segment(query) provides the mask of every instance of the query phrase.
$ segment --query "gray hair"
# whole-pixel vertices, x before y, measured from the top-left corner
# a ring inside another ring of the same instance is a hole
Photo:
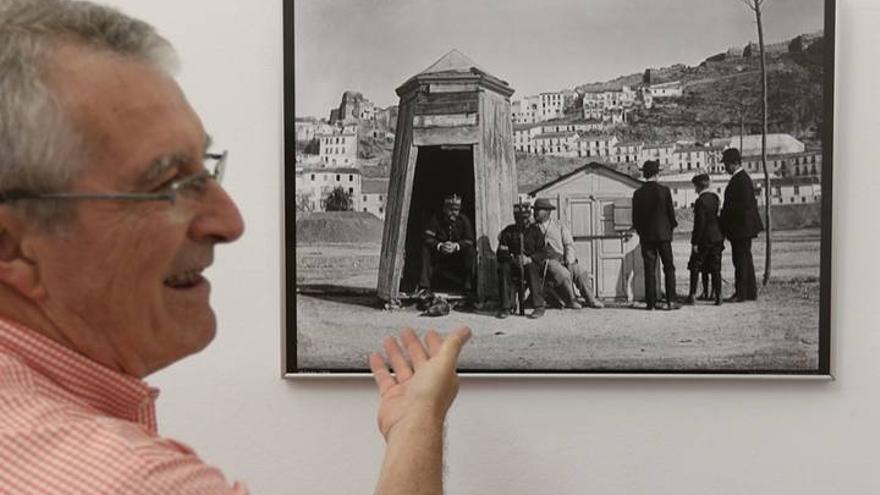
[[[85,138],[74,130],[47,82],[45,65],[51,51],[61,43],[73,43],[94,51],[102,51],[148,63],[171,75],[177,69],[177,57],[169,42],[158,34],[152,26],[127,16],[117,10],[84,1],[62,0],[0,0],[0,192],[19,190],[48,192],[64,190],[82,167],[85,157]],[[46,228],[58,224],[69,210],[58,201],[25,201],[10,204],[28,219]]]

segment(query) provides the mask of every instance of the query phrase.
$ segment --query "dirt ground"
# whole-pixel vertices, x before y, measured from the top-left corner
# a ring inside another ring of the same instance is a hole
[[[405,327],[445,330],[467,324],[475,334],[461,358],[461,367],[473,371],[575,371],[644,370],[692,371],[711,370],[791,371],[815,369],[818,365],[819,275],[819,229],[774,233],[773,282],[759,290],[759,301],[716,306],[703,302],[674,311],[646,311],[643,304],[612,304],[601,310],[572,310],[550,309],[540,321],[514,316],[499,321],[492,312],[456,312],[441,318],[422,317],[414,307],[385,312],[375,296],[379,245],[298,246],[296,254],[298,293],[296,297],[297,345],[297,366],[301,369],[365,370],[367,355],[378,347],[381,338]],[[686,240],[674,241],[679,294],[687,293],[686,265],[689,247]],[[733,270],[728,249],[724,254],[725,295],[732,293]],[[764,268],[763,238],[757,238],[753,250],[759,281]]]

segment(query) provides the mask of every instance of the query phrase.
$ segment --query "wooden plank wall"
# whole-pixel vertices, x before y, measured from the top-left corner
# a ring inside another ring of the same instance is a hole
[[[413,122],[415,93],[401,97],[399,109],[395,142],[390,173],[389,188],[387,194],[386,216],[384,224],[377,290],[378,297],[386,302],[398,300],[399,295],[399,285],[405,259],[405,253],[407,226],[417,150],[413,145]]]
[[[483,300],[497,297],[497,266],[495,254],[499,232],[507,225],[513,223],[513,214],[512,209],[517,197],[517,179],[513,140],[513,128],[509,98],[492,91],[484,90],[480,92],[480,143],[474,149],[476,201],[475,206],[475,226],[478,248],[478,299]]]

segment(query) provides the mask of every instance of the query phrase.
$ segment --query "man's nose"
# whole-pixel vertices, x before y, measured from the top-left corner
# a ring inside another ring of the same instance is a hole
[[[213,181],[200,199],[199,212],[190,227],[190,237],[197,241],[209,240],[215,243],[226,243],[236,241],[244,233],[244,222],[237,206],[223,187]]]

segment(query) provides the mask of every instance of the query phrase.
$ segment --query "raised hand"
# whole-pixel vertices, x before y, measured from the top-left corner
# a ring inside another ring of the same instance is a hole
[[[370,365],[381,396],[378,417],[379,429],[388,442],[396,427],[410,421],[431,421],[441,424],[458,391],[459,382],[455,369],[461,349],[471,336],[470,329],[463,327],[450,334],[445,340],[435,331],[431,330],[426,334],[424,346],[412,329],[405,329],[401,334],[402,347],[394,337],[387,337],[384,342],[384,348],[394,374],[390,372],[383,357],[377,353],[370,355]]]

